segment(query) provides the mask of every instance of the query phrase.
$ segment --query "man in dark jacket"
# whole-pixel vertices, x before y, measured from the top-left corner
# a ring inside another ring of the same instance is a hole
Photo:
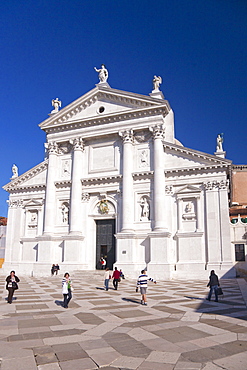
[[[207,299],[209,301],[211,300],[211,296],[214,290],[215,298],[215,302],[218,302],[218,294],[217,290],[220,285],[219,283],[218,276],[216,275],[214,270],[212,270],[209,277],[209,284],[208,282],[207,287],[210,287],[210,290]]]
[[[6,288],[9,292],[8,295],[8,303],[12,304],[13,295],[15,290],[18,289],[18,285],[17,283],[21,280],[15,275],[15,271],[11,271],[10,275],[6,278],[6,283],[7,281]]]

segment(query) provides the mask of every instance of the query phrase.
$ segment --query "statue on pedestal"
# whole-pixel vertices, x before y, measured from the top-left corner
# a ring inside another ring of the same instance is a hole
[[[18,176],[18,167],[14,164],[13,163],[12,170],[12,179],[19,177]]]
[[[160,76],[156,76],[156,74],[153,79],[153,92],[160,91],[159,88],[159,87],[162,82],[162,78]]]
[[[223,150],[223,145],[222,145],[224,140],[223,139],[223,134],[218,134],[217,139],[216,153],[217,152],[222,152]]]
[[[100,69],[98,69],[95,67],[94,66],[95,71],[99,73],[99,77],[100,83],[104,83],[107,82],[108,76],[108,71],[105,66],[106,65],[102,64]]]
[[[54,108],[55,109],[50,112],[52,113],[57,113],[59,111],[59,107],[61,107],[62,102],[57,98],[55,99],[54,99],[51,101],[52,105]]]

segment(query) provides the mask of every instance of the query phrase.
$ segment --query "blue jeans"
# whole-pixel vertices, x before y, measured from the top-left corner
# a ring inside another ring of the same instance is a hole
[[[211,286],[210,289],[208,296],[207,300],[208,299],[210,302],[211,298],[213,292],[214,290],[215,297],[215,301],[218,301],[218,292],[217,294],[218,285],[213,285],[215,286]]]
[[[109,279],[105,279],[105,286],[106,290],[108,290],[109,284]]]
[[[68,293],[67,294],[63,294],[64,298],[64,308],[67,308],[69,303],[72,298],[72,296],[71,289],[68,289]]]

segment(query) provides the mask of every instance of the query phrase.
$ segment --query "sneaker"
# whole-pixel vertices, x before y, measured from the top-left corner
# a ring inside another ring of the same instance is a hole
[[[141,302],[142,306],[144,303],[144,301],[142,299]]]
[[[145,302],[142,304],[147,306],[147,303]]]

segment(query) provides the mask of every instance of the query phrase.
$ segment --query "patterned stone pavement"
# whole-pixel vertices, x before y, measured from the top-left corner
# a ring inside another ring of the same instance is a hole
[[[103,272],[79,272],[72,277],[74,287],[73,298],[68,309],[62,308],[61,280],[63,275],[44,278],[20,277],[21,281],[15,295],[15,299],[11,305],[6,303],[5,276],[0,275],[0,290],[1,294],[0,309],[0,370],[68,370],[101,369],[184,370],[215,370],[219,369],[236,370],[247,370],[247,283],[242,279],[222,280],[221,285],[225,296],[217,303],[213,301],[209,302],[205,300],[208,290],[204,281],[161,281],[156,285],[150,282],[148,290],[148,306],[141,306],[140,301],[140,294],[135,292],[135,281],[126,279],[121,282],[118,291],[111,289],[107,292],[103,289]]]

